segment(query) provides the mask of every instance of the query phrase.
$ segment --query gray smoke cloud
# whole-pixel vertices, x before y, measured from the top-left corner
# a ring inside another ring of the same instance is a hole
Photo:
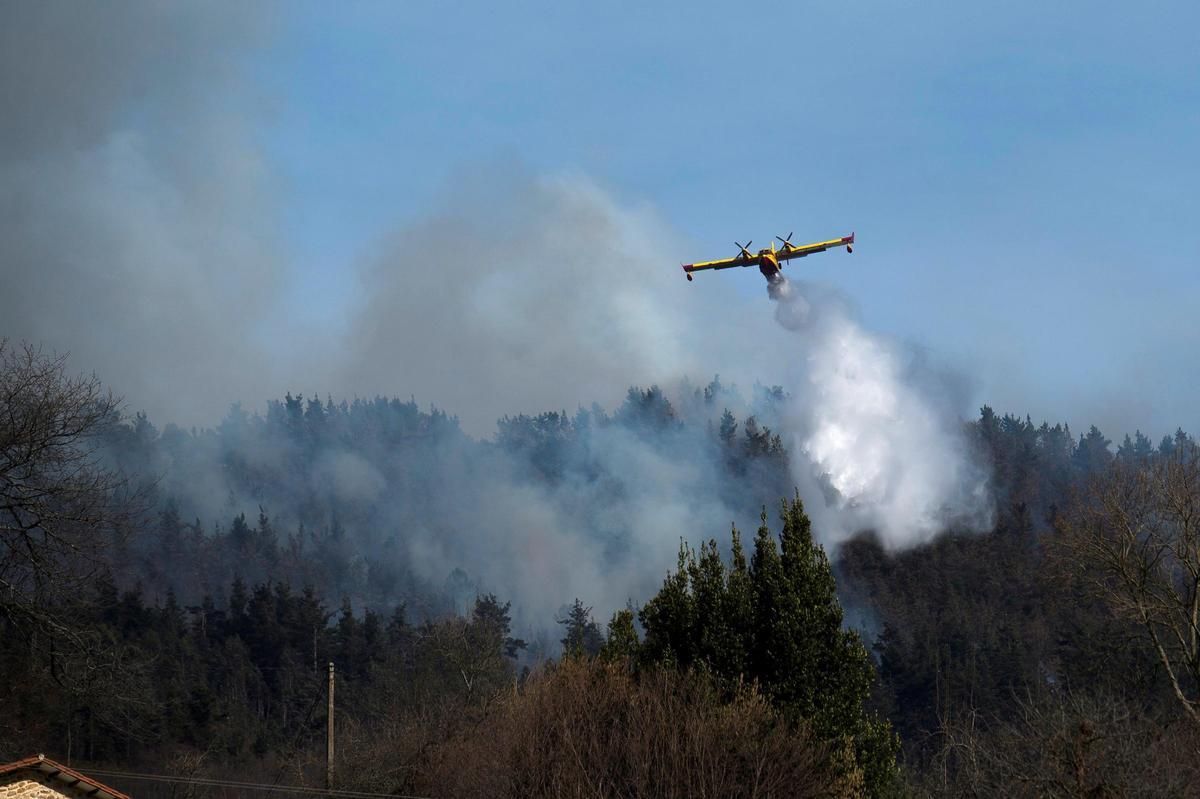
[[[500,414],[573,409],[594,400],[613,408],[630,384],[667,386],[678,411],[689,413],[685,376],[719,374],[748,386],[759,376],[771,376],[790,394],[781,407],[764,408],[727,393],[709,415],[728,405],[743,422],[753,413],[784,437],[793,473],[778,484],[798,486],[824,543],[832,548],[859,532],[872,530],[890,550],[922,543],[945,529],[986,530],[993,520],[985,473],[972,456],[962,426],[969,399],[960,379],[929,364],[914,350],[869,331],[857,319],[850,301],[833,290],[807,284],[785,284],[775,306],[735,294],[730,283],[751,273],[705,275],[692,284],[666,265],[681,247],[651,208],[624,205],[583,175],[543,176],[509,166],[461,177],[449,197],[423,221],[399,229],[379,246],[362,271],[367,302],[356,321],[337,385],[359,385],[364,392],[427,396],[462,417],[469,431],[486,436]],[[548,613],[544,603],[580,594],[606,611],[654,591],[682,538],[693,542],[712,536],[724,541],[729,522],[752,526],[756,508],[722,499],[722,476],[702,420],[688,437],[632,436],[617,427],[593,433],[590,456],[624,487],[616,499],[601,483],[576,477],[555,486],[532,485],[507,465],[494,464],[485,478],[457,481],[480,500],[446,510],[456,530],[489,531],[469,538],[430,528],[409,539],[410,556],[431,579],[459,566],[525,607]],[[437,243],[438,261],[430,263],[430,242]]]
[[[565,603],[578,596],[595,606],[600,619],[629,602],[643,602],[657,590],[667,569],[673,568],[680,541],[725,536],[730,521],[743,513],[722,501],[721,476],[708,441],[694,432],[633,432],[618,425],[592,431],[586,438],[585,456],[599,474],[571,470],[563,482],[552,484],[531,480],[503,453],[459,473],[447,474],[447,497],[458,497],[435,514],[441,524],[416,528],[406,542],[408,557],[420,573],[435,580],[462,567],[477,585],[512,600],[517,617],[528,623],[544,623]]]
[[[500,414],[575,408],[581,403],[619,401],[630,384],[646,385],[688,374],[704,374],[706,355],[713,326],[696,327],[697,320],[679,300],[684,285],[680,272],[670,269],[672,250],[666,226],[649,207],[623,207],[589,179],[579,175],[537,176],[517,167],[492,167],[456,178],[450,199],[425,219],[392,233],[363,267],[364,294],[369,298],[352,328],[349,347],[336,360],[341,383],[361,387],[362,391],[429,397],[458,416],[471,433],[489,433]]]
[[[456,414],[474,436],[490,436],[502,414],[575,409],[594,400],[614,409],[630,385],[671,387],[681,413],[691,397],[683,378],[779,383],[792,396],[776,415],[730,393],[721,397],[743,420],[752,412],[785,436],[797,482],[827,544],[835,545],[860,529],[875,529],[892,548],[924,541],[948,524],[979,526],[988,519],[979,476],[956,429],[965,404],[960,392],[893,342],[867,332],[838,295],[800,286],[773,313],[764,300],[737,295],[730,284],[751,274],[706,275],[689,285],[675,265],[688,248],[653,208],[621,201],[584,175],[538,175],[511,164],[464,170],[429,213],[381,238],[354,270],[365,298],[340,334],[280,365],[264,351],[264,327],[283,315],[288,277],[277,234],[278,190],[261,146],[262,106],[244,64],[265,42],[271,12],[264,5],[32,3],[5,7],[0,44],[0,333],[73,353],[73,366],[95,372],[159,423],[212,424],[234,399],[254,407],[285,390],[416,396]],[[402,530],[405,562],[431,582],[464,567],[482,588],[512,599],[533,618],[578,594],[605,611],[650,594],[672,562],[680,538],[723,537],[729,521],[752,525],[744,504],[728,500],[709,437],[642,435],[613,426],[588,438],[588,458],[617,484],[577,475],[551,486],[539,485],[507,458],[432,464],[426,520],[391,505],[392,477],[360,452],[323,452],[308,479],[341,502],[379,506],[379,518]],[[224,483],[218,451],[197,456],[173,481],[210,520],[237,508],[254,514],[259,498]],[[270,472],[292,454],[260,441],[241,455]],[[287,372],[304,375],[304,386],[282,380]],[[364,543],[363,559],[379,556]]]
[[[271,232],[271,180],[256,142],[259,117],[241,63],[264,39],[266,5],[259,5],[48,2],[5,4],[0,25],[0,334],[27,339],[59,352],[71,351],[75,367],[95,370],[139,408],[186,423],[210,420],[234,397],[261,392],[269,363],[257,346],[264,309],[281,282],[281,263]]]

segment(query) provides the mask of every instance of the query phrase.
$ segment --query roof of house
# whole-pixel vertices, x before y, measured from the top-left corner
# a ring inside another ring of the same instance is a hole
[[[36,770],[51,779],[56,779],[64,783],[63,787],[74,790],[94,799],[130,799],[129,796],[39,754],[25,759],[6,764],[0,765],[0,776],[22,770]]]

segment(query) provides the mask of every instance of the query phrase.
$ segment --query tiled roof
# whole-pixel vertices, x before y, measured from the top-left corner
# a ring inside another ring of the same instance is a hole
[[[22,770],[37,770],[50,779],[56,779],[64,783],[63,788],[72,789],[92,799],[131,799],[127,795],[41,755],[32,757],[6,764],[0,765],[0,776]]]

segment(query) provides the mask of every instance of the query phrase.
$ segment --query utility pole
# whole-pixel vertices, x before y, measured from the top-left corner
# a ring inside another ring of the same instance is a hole
[[[334,705],[335,671],[334,662],[328,662],[328,683],[327,734],[327,751],[326,784],[327,790],[332,790],[333,786],[334,756]]]

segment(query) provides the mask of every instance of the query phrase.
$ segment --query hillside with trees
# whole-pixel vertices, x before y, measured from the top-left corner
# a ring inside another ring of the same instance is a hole
[[[1085,433],[984,409],[964,430],[990,470],[997,524],[985,534],[950,530],[927,545],[891,553],[868,531],[828,554],[790,482],[787,449],[775,432],[780,391],[759,387],[748,401],[717,379],[672,401],[658,388],[632,388],[621,407],[505,417],[489,439],[470,438],[447,413],[392,398],[336,402],[287,396],[258,416],[236,406],[216,429],[184,430],[125,413],[95,378],[74,378],[65,361],[9,344],[0,349],[0,701],[0,755],[12,759],[35,750],[92,769],[243,780],[264,785],[322,784],[326,663],[337,664],[338,789],[424,795],[856,795],[1187,796],[1195,783],[1200,675],[1200,451],[1183,430],[1154,443],[1139,432],[1114,445],[1095,426]],[[495,541],[505,530],[486,524],[511,502],[539,503],[575,525],[560,556],[595,558],[598,587],[644,553],[639,526],[660,519],[638,486],[657,473],[758,530],[749,542],[722,517],[676,545],[677,559],[656,565],[658,581],[604,620],[593,617],[598,597],[568,594],[518,606],[495,587],[546,554],[530,549],[517,558]],[[176,785],[111,781],[138,796],[175,795]],[[696,465],[687,472],[649,471],[646,451]],[[428,554],[430,542],[464,553],[461,566]]]

